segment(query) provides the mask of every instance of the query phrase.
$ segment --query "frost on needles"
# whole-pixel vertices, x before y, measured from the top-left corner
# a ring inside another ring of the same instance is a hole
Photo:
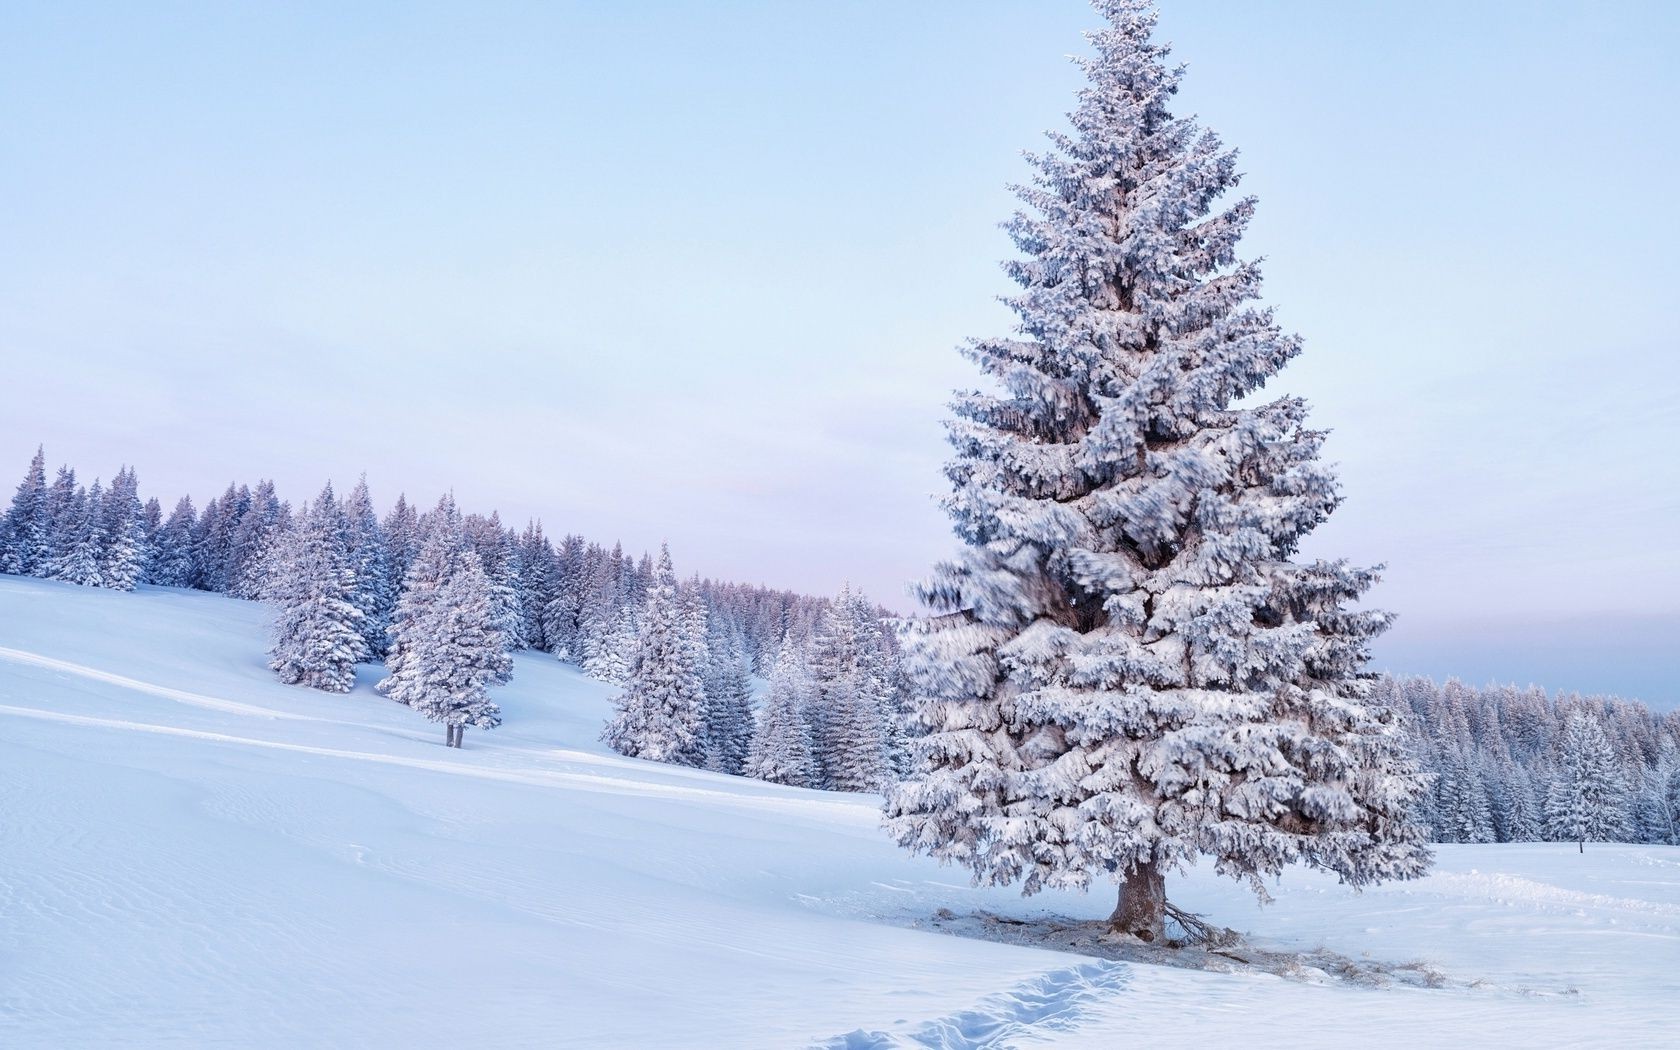
[[[1182,75],[1151,36],[1156,16],[1139,0],[1101,0],[1108,27],[1094,33],[1070,134],[1052,134],[1008,229],[1022,256],[1006,266],[1021,289],[1007,301],[1018,317],[1018,338],[977,341],[965,351],[996,386],[955,400],[947,509],[965,548],[920,588],[935,612],[905,627],[906,669],[916,688],[917,770],[886,796],[886,825],[902,846],[971,868],[977,882],[1083,888],[1104,872],[1122,886],[1113,928],[1150,941],[1163,937],[1166,874],[1202,856],[1264,897],[1263,880],[1294,861],[1332,870],[1354,886],[1422,874],[1431,858],[1412,813],[1424,787],[1392,710],[1369,701],[1368,642],[1390,623],[1387,614],[1350,608],[1376,579],[1371,569],[1294,558],[1299,540],[1333,511],[1340,497],[1301,400],[1287,397],[1237,407],[1300,350],[1259,305],[1260,269],[1236,253],[1255,201],[1220,201],[1237,184],[1236,157],[1215,135],[1167,109]]]

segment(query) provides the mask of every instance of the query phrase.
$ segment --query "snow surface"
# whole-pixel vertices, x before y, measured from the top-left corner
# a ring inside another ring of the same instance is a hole
[[[1374,989],[1249,973],[1221,974],[1099,960],[913,929],[937,909],[1096,918],[1113,906],[1108,897],[970,890],[962,874],[901,853],[878,830],[877,798],[803,791],[617,757],[596,742],[614,691],[539,653],[518,656],[515,683],[496,692],[506,725],[445,750],[442,730],[371,691],[380,669],[363,666],[355,692],[337,696],[277,684],[266,669],[265,609],[209,594],[148,588],[131,595],[0,576],[0,1046],[946,1047],[1019,1046],[1672,1046],[1680,1019],[1680,848],[1540,844],[1444,847],[1432,878],[1355,894],[1314,873],[1290,872],[1267,908],[1204,869],[1168,882],[1176,900],[1273,947],[1326,948],[1400,963],[1427,959],[1450,987]]]

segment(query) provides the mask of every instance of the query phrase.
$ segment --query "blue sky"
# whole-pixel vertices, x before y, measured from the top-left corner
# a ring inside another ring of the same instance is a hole
[[[936,507],[945,398],[975,378],[953,349],[966,337],[1005,331],[1002,220],[1026,149],[1069,108],[1079,74],[1066,60],[1094,16],[1078,1],[923,3],[6,5],[0,14],[0,444],[19,473],[37,441],[92,476],[134,462],[148,493],[208,496],[234,477],[272,476],[293,499],[366,469],[379,501],[455,489],[465,504],[647,549],[669,538],[681,569],[827,592],[849,578],[889,604],[952,543]],[[1237,146],[1261,208],[1247,247],[1267,259],[1267,296],[1307,349],[1271,388],[1308,396],[1342,471],[1348,501],[1310,549],[1390,566],[1376,600],[1402,617],[1377,654],[1382,667],[1680,700],[1680,363],[1673,319],[1680,220],[1671,205],[1680,99],[1680,6],[1660,3],[1169,3],[1160,24],[1189,70],[1181,103]]]

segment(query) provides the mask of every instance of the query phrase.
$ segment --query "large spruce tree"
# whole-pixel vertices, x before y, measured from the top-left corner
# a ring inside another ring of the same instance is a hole
[[[965,548],[923,585],[922,596],[938,613],[910,624],[905,637],[917,699],[919,769],[887,798],[888,827],[903,846],[971,867],[977,882],[1083,888],[1105,872],[1122,887],[1112,927],[1147,940],[1163,937],[1166,874],[1204,856],[1264,896],[1262,879],[1297,861],[1332,870],[1354,885],[1421,874],[1430,856],[1409,816],[1421,785],[1391,710],[1368,701],[1367,645],[1390,618],[1349,607],[1376,579],[1342,562],[1296,561],[1297,543],[1338,505],[1337,486],[1298,398],[1250,399],[1300,348],[1257,303],[1260,271],[1236,252],[1255,202],[1221,199],[1237,185],[1236,157],[1216,136],[1168,110],[1181,75],[1152,36],[1156,16],[1142,0],[1098,0],[1109,26],[1088,36],[1096,53],[1079,61],[1088,76],[1066,134],[1053,134],[1008,228],[1022,256],[1007,266],[1021,290],[1007,301],[1019,318],[1018,337],[974,342],[966,352],[997,388],[961,395],[954,405],[948,510]]]

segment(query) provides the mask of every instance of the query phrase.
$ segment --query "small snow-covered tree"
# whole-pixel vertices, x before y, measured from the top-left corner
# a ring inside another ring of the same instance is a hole
[[[1577,841],[1579,852],[1584,852],[1584,841],[1616,841],[1626,834],[1626,787],[1617,768],[1616,757],[1599,721],[1583,710],[1570,714],[1558,744],[1556,773],[1547,796],[1547,832],[1556,841]]]
[[[705,687],[706,735],[712,769],[734,775],[741,775],[751,747],[755,726],[749,667],[738,638],[716,632],[709,647],[710,657]]]
[[[284,511],[272,481],[264,479],[252,490],[245,510],[230,533],[227,569],[227,593],[235,597],[260,601],[266,597],[264,590],[271,578],[269,557],[286,524]]]
[[[359,628],[365,651],[371,658],[384,655],[388,639],[386,634],[396,595],[396,587],[391,575],[387,545],[373,507],[365,473],[341,506],[344,523],[345,553],[355,581],[351,601],[360,613]]]
[[[1214,135],[1168,109],[1181,77],[1152,35],[1156,16],[1143,0],[1098,0],[1109,26],[1096,32],[1069,134],[1054,134],[1008,228],[1022,256],[1009,264],[1020,337],[973,342],[966,352],[995,385],[957,398],[947,508],[965,548],[920,591],[936,613],[908,624],[904,641],[916,691],[919,768],[887,795],[887,828],[904,847],[968,867],[979,883],[1022,883],[1024,892],[1085,886],[1105,873],[1122,887],[1111,928],[1150,941],[1163,937],[1166,874],[1202,856],[1264,897],[1264,881],[1295,861],[1329,869],[1354,886],[1422,874],[1431,856],[1411,815],[1423,782],[1392,712],[1369,702],[1368,644],[1390,617],[1352,607],[1377,577],[1343,562],[1296,560],[1300,539],[1328,517],[1341,499],[1301,400],[1251,398],[1300,348],[1259,305],[1260,269],[1237,253],[1254,201],[1220,201],[1237,183],[1236,156]]]
[[[814,636],[811,669],[817,693],[812,729],[817,739],[817,761],[824,786],[840,791],[875,791],[892,779],[892,688],[877,615],[863,595],[846,585],[824,615]]]
[[[601,637],[594,649],[593,656],[585,659],[583,667],[585,673],[602,682],[622,685],[630,680],[639,650],[639,632],[634,608],[627,604],[619,608],[611,631]]]
[[[647,592],[637,657],[623,693],[617,699],[615,712],[601,738],[622,755],[657,761],[699,766],[704,761],[703,691],[699,668],[695,665],[669,552],[664,547]]]
[[[503,648],[492,602],[489,581],[475,552],[468,550],[463,532],[463,519],[449,494],[413,528],[421,543],[409,564],[388,632],[387,677],[376,686],[384,694],[446,725],[446,746],[460,747],[465,725],[491,728],[500,723],[499,708],[488,699],[488,684],[505,679],[511,672],[511,659]]]
[[[0,549],[0,572],[34,576],[46,574],[50,552],[51,524],[48,509],[48,491],[45,469],[44,448],[38,448],[23,479],[19,484],[4,519],[4,529],[7,539],[4,549]]]
[[[192,535],[196,519],[196,513],[190,497],[182,497],[157,531],[153,545],[149,552],[145,580],[157,586],[185,587],[190,585],[192,577]]]
[[[489,685],[508,678],[511,659],[505,648],[493,604],[490,584],[475,551],[458,551],[448,572],[425,605],[414,617],[401,619],[401,664],[378,687],[393,700],[404,704],[446,727],[446,746],[462,747],[465,727],[488,729],[501,725],[500,708],[489,696]],[[421,568],[434,541],[429,541],[411,571]]]
[[[815,767],[808,713],[814,690],[804,655],[791,633],[783,641],[771,671],[762,712],[743,771],[748,776],[775,783],[799,787],[814,787]]]
[[[271,561],[275,576],[265,588],[267,598],[277,606],[270,664],[281,682],[338,693],[350,692],[355,682],[355,664],[366,656],[366,645],[359,626],[363,615],[354,602],[356,580],[345,545],[343,523],[329,483],[305,515],[277,539]]]
[[[103,503],[103,489],[97,478],[90,490],[77,489],[67,503],[60,507],[54,523],[53,538],[54,553],[49,560],[47,576],[52,579],[84,586],[99,587],[105,585],[100,571],[101,551],[99,523],[100,509]]]
[[[133,471],[125,466],[116,474],[99,507],[97,524],[101,585],[115,590],[132,591],[140,580],[148,556],[142,519],[143,507],[138,495],[137,477]]]

